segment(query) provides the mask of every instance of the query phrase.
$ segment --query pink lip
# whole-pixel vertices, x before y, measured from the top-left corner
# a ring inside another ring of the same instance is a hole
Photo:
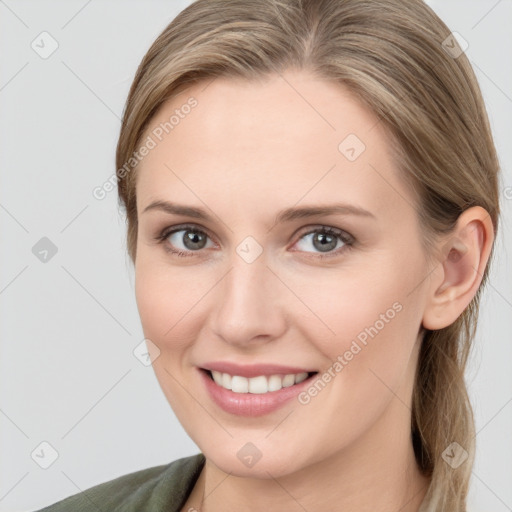
[[[209,370],[214,370],[223,373],[227,373],[233,376],[240,376],[248,378],[255,377],[263,375],[267,376],[279,374],[280,375],[304,373],[304,372],[308,373],[318,371],[314,369],[307,369],[296,367],[291,367],[280,365],[268,364],[240,365],[229,362],[221,362],[211,362],[201,365],[201,368]]]
[[[295,397],[311,384],[311,380],[315,378],[316,374],[295,385],[283,388],[279,390],[263,394],[243,393],[237,393],[226,389],[216,384],[212,379],[207,371],[203,369],[198,369],[202,380],[213,402],[226,412],[240,416],[251,417],[261,416],[273,412]],[[302,373],[293,371],[291,373]],[[259,376],[263,373],[257,373]]]

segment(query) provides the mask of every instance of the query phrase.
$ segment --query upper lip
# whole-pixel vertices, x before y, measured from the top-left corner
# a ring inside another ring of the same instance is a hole
[[[221,361],[217,362],[210,362],[203,365],[200,367],[203,369],[225,373],[235,376],[240,376],[248,378],[264,375],[269,376],[279,374],[283,375],[316,372],[316,370],[307,369],[307,368],[294,367],[272,364],[263,364],[241,365],[226,361]]]

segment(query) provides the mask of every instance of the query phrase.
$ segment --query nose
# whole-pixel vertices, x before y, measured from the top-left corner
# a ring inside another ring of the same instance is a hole
[[[286,300],[283,294],[282,286],[275,274],[267,267],[266,260],[262,255],[250,264],[234,253],[230,270],[224,278],[216,287],[212,300],[215,305],[211,315],[211,327],[214,334],[221,338],[224,342],[241,347],[269,342],[282,336],[286,329],[286,317],[282,300]]]

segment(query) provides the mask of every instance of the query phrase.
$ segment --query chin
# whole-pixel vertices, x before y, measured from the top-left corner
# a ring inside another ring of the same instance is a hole
[[[227,443],[219,443],[214,446],[200,448],[207,460],[225,473],[236,477],[247,478],[267,479],[272,477],[279,478],[298,471],[307,465],[306,461],[297,460],[297,449],[290,446],[283,450],[282,446],[272,446],[270,440],[252,443],[247,436],[243,441],[232,439]]]

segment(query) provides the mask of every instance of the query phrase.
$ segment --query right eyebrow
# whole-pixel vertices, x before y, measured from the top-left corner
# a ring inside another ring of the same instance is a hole
[[[162,200],[158,200],[151,203],[143,210],[142,214],[148,211],[156,210],[164,212],[170,214],[182,215],[205,220],[209,221],[213,221],[213,217],[204,210],[203,209],[194,207],[181,205],[167,201]]]

